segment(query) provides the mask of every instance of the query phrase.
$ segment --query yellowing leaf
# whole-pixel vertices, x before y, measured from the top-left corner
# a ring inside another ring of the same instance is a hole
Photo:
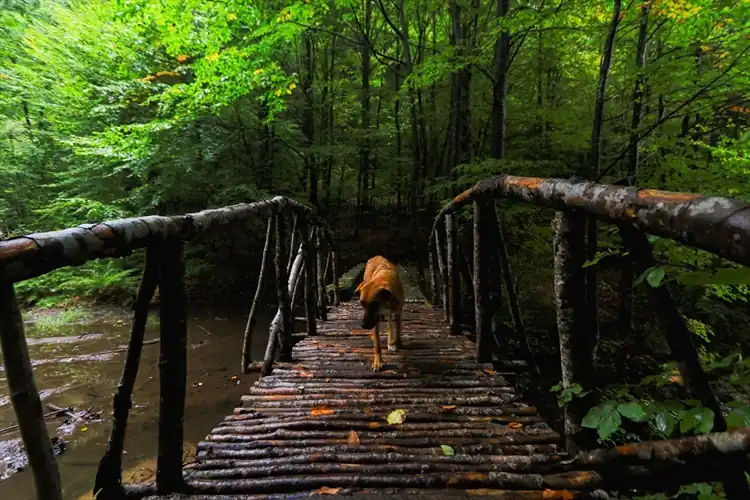
[[[205,57],[206,60],[211,61],[215,61],[219,59],[219,55],[218,53],[214,53]]]
[[[264,71],[264,69],[263,68],[259,68],[255,70],[254,73],[255,76],[262,74]]]
[[[227,20],[230,22],[237,20],[237,15],[234,13],[229,13],[227,16]]]
[[[340,487],[334,488],[324,486],[315,491],[319,494],[326,495],[336,495],[341,489]]]
[[[86,432],[88,429],[88,427],[82,427],[81,430],[82,432]]]
[[[189,58],[189,56],[185,54],[179,54],[176,59],[179,63],[183,63],[187,61]]]
[[[387,417],[387,422],[392,425],[398,424],[402,424],[405,420],[407,411],[402,409],[398,409],[389,413]]]
[[[289,86],[289,90],[294,90],[296,88],[296,84],[292,82]]]
[[[360,440],[357,432],[353,431],[350,431],[348,436],[348,440],[347,441],[349,445],[355,446],[359,446],[360,444]]]

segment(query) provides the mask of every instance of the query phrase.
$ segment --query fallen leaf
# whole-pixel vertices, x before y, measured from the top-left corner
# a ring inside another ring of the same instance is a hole
[[[508,427],[514,429],[519,429],[523,427],[523,424],[518,422],[512,422],[508,424]]]
[[[454,448],[448,445],[440,445],[443,453],[446,456],[451,456],[455,455],[455,451]]]
[[[310,415],[313,416],[331,415],[334,414],[334,410],[326,408],[315,408],[310,411]]]
[[[402,424],[406,417],[407,411],[402,409],[398,409],[389,413],[387,417],[387,422],[390,424]]]
[[[342,489],[339,487],[334,488],[323,486],[317,490],[316,489],[317,493],[325,495],[336,495]]]
[[[482,370],[489,375],[495,375],[495,370],[489,368],[485,368],[487,369]]]
[[[348,444],[354,446],[359,446],[360,444],[360,440],[357,432],[353,431],[350,431],[348,437]]]
[[[441,409],[446,410],[451,410],[456,409],[456,405],[445,405],[441,407],[443,408]]]
[[[82,432],[86,432],[88,429],[88,427],[82,427],[81,430]]]

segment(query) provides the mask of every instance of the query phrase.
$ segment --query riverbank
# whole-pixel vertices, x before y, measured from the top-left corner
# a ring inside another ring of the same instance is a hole
[[[104,453],[111,424],[112,397],[120,376],[130,329],[131,312],[119,307],[80,304],[69,308],[32,309],[24,312],[27,337],[37,385],[45,411],[50,407],[73,408],[99,418],[83,419],[70,426],[71,417],[50,418],[48,425],[49,436],[58,436],[68,443],[58,459],[62,477],[64,498],[74,500],[86,495],[92,486],[99,460]],[[231,411],[258,374],[241,375],[240,355],[246,316],[245,306],[193,305],[188,318],[188,386],[185,415],[185,448],[188,452],[216,422]],[[154,308],[148,324],[140,367],[133,396],[133,407],[128,425],[123,466],[131,481],[139,477],[148,478],[154,472],[158,425],[159,382],[158,377],[158,308]],[[15,469],[25,463],[17,429],[13,430],[16,420],[7,391],[4,370],[0,366],[0,429],[11,429],[0,435],[0,480],[0,498],[34,499],[33,479],[28,468],[16,474]],[[274,310],[270,304],[259,316],[252,352],[254,359],[261,359],[267,340],[267,329]]]

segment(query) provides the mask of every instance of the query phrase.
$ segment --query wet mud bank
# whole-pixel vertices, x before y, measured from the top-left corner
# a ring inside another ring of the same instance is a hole
[[[37,385],[47,419],[48,432],[55,442],[65,499],[86,498],[92,486],[98,463],[104,452],[111,424],[112,398],[122,370],[130,328],[130,311],[113,307],[80,308],[70,310],[57,309],[25,312],[27,339]],[[188,385],[185,415],[185,448],[188,453],[224,415],[229,414],[257,378],[257,374],[241,374],[240,357],[247,307],[232,305],[221,306],[197,305],[190,312],[188,320]],[[126,479],[134,480],[154,474],[158,424],[159,380],[158,375],[159,335],[157,307],[148,326],[127,431],[123,461]],[[7,389],[2,356],[0,354],[0,498],[23,500],[35,498],[33,482]],[[268,326],[275,310],[270,304],[261,310],[253,342],[253,360],[261,359],[265,348]]]

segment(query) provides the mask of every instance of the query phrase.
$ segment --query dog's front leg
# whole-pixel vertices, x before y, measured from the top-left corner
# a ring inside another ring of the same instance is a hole
[[[393,321],[393,313],[389,313],[388,320],[388,350],[392,352],[397,351],[400,346],[399,331],[397,330],[394,334]]]
[[[373,341],[373,352],[372,371],[380,371],[382,367],[381,349],[379,335],[379,326],[377,323],[371,332],[371,336]]]

